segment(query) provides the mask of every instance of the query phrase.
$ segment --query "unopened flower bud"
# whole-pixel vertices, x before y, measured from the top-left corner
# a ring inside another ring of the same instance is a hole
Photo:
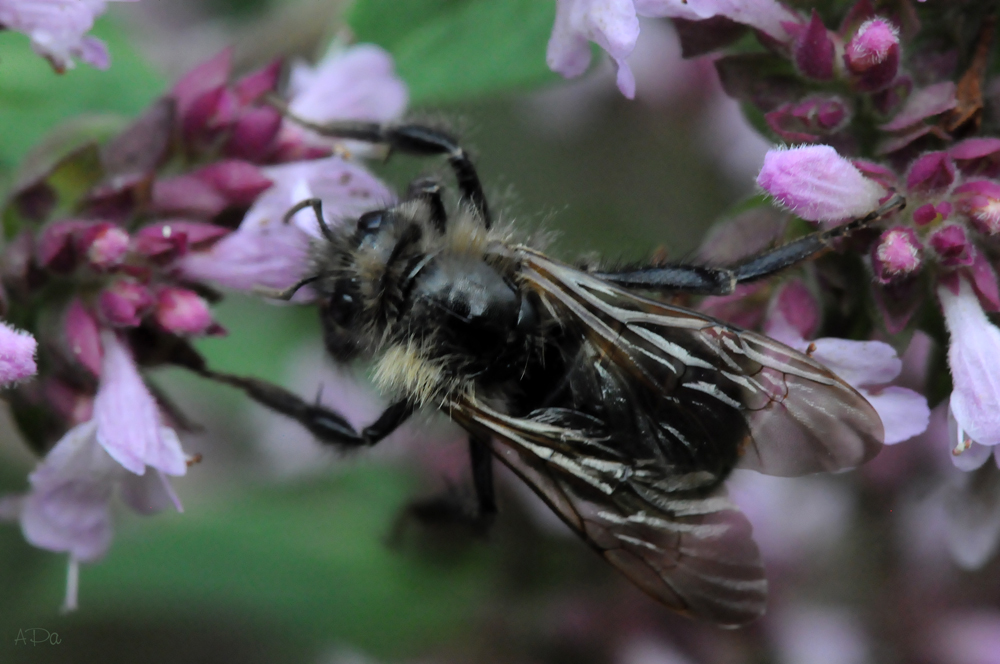
[[[186,289],[169,287],[162,289],[158,294],[154,314],[157,323],[169,332],[185,335],[196,335],[208,332],[215,326],[208,305],[205,300],[195,293]]]
[[[872,266],[876,277],[881,283],[886,284],[907,276],[918,270],[922,264],[922,245],[914,230],[907,227],[895,227],[884,232],[880,237],[872,252]]]
[[[129,280],[117,280],[110,285],[101,292],[98,299],[98,305],[101,316],[109,325],[116,327],[133,327],[139,325],[142,317],[153,304],[153,297],[146,287],[136,282]]]
[[[92,314],[88,311],[79,300],[74,300],[70,305],[66,313],[64,323],[64,331],[68,348],[73,357],[96,376],[100,376],[103,354],[98,325]]]
[[[947,225],[935,231],[929,238],[929,244],[938,255],[940,264],[947,267],[956,267],[972,265],[975,250],[963,227],[958,225]]]
[[[879,90],[889,85],[895,78],[898,71],[899,59],[899,35],[895,27],[884,19],[876,18],[863,23],[845,48],[844,57],[845,64],[850,71],[858,75],[857,88],[866,91]]]
[[[86,259],[89,265],[94,269],[100,271],[106,270],[121,264],[128,251],[130,240],[128,233],[123,229],[107,222],[95,225],[79,234],[77,245],[78,250]]]
[[[203,247],[228,234],[230,230],[213,224],[176,220],[159,222],[142,228],[135,235],[134,250],[145,256],[165,260],[184,255],[192,247]]]
[[[798,336],[805,339],[812,338],[818,328],[820,320],[820,307],[815,297],[802,280],[798,279],[792,279],[782,286],[778,292],[773,296],[768,315],[768,319],[773,319],[777,313],[783,322],[792,327]]]
[[[810,22],[797,38],[794,45],[794,59],[799,70],[807,77],[820,80],[828,80],[833,77],[834,67],[835,46],[817,11],[813,10]]]
[[[841,156],[830,146],[820,145],[768,151],[756,183],[781,204],[800,217],[810,221],[837,221],[866,214],[877,208],[881,199],[885,194],[885,189],[875,182],[864,177],[852,163]]]
[[[937,223],[945,220],[949,218],[953,210],[952,204],[948,201],[944,201],[936,204],[928,203],[918,207],[913,213],[914,222],[919,226],[924,226],[933,223]]]
[[[1000,233],[1000,183],[986,180],[980,180],[966,183],[957,187],[953,193],[959,210],[971,220],[976,229],[986,235],[994,236]]]
[[[912,164],[906,179],[908,191],[923,194],[931,194],[943,192],[949,188],[955,180],[956,172],[955,165],[946,152],[938,151],[922,155]]]
[[[67,273],[76,268],[77,258],[75,238],[77,233],[88,228],[90,223],[78,220],[68,220],[50,224],[41,232],[36,245],[36,255],[38,264],[42,267],[58,273]]]

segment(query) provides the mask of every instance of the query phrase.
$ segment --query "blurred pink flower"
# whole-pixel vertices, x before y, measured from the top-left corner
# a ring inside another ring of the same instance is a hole
[[[816,605],[798,605],[790,604],[784,606],[767,620],[777,651],[777,661],[781,664],[861,664],[870,661],[870,638],[864,629],[865,623],[846,609]]]
[[[33,49],[48,60],[58,73],[75,66],[73,58],[77,58],[99,69],[106,69],[111,63],[105,44],[100,40],[86,34],[93,27],[94,19],[105,11],[107,1],[137,1],[133,0],[0,0],[0,27],[24,33],[30,37]]]
[[[882,186],[867,178],[848,160],[840,156],[833,147],[823,145],[816,145],[768,151],[756,183],[791,212],[806,220],[832,222],[863,215],[877,208],[886,191]]]
[[[618,68],[617,85],[622,94],[631,99],[635,94],[635,79],[626,60],[636,46],[640,29],[638,17],[658,18],[671,17],[698,21],[716,16],[723,16],[757,29],[783,42],[789,37],[781,22],[798,22],[800,18],[773,0],[701,0],[697,2],[682,0],[557,0],[556,18],[547,51],[547,63],[551,69],[567,78],[579,76],[588,68],[591,58],[589,42],[596,43],[608,53]]]
[[[19,330],[7,324],[0,321],[0,387],[33,376],[37,371],[35,356],[37,348],[37,342],[31,334]]]
[[[17,501],[21,526],[26,540],[36,547],[69,554],[70,566],[64,610],[74,610],[77,605],[77,565],[81,562],[92,562],[103,556],[110,545],[113,532],[110,501],[117,487],[124,501],[137,512],[146,513],[161,510],[172,502],[180,507],[162,472],[146,473],[142,476],[131,473],[115,462],[98,441],[98,422],[91,420],[71,428],[52,449],[29,477],[30,491]]]

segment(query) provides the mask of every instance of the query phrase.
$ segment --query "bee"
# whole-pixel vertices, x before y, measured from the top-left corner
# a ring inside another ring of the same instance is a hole
[[[258,402],[301,423],[320,440],[342,449],[370,447],[386,437],[420,408],[438,409],[469,432],[472,475],[479,517],[489,520],[496,511],[491,462],[496,458],[521,478],[573,531],[642,590],[674,610],[723,625],[744,625],[764,613],[767,583],[748,519],[726,498],[723,482],[735,467],[784,477],[853,467],[873,457],[881,447],[884,427],[872,406],[848,384],[812,358],[767,337],[663,301],[656,296],[675,293],[728,294],[739,284],[767,277],[826,250],[833,241],[904,205],[898,195],[865,217],[833,229],[810,234],[727,267],[652,264],[607,271],[575,267],[552,258],[495,224],[472,160],[449,133],[425,126],[342,123],[320,126],[298,121],[324,135],[385,146],[391,151],[448,159],[461,197],[449,215],[438,180],[424,178],[414,182],[400,202],[331,228],[324,220],[320,201],[312,198],[292,207],[285,219],[311,206],[321,229],[302,282],[272,295],[286,299],[307,283],[317,293],[325,347],[338,362],[369,361],[375,382],[391,404],[373,423],[358,432],[340,414],[261,380],[203,370],[204,375],[240,388]]]

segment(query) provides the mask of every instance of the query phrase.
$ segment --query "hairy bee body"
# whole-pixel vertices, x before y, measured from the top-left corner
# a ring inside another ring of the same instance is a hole
[[[287,214],[312,206],[322,233],[314,242],[303,280],[275,296],[286,298],[308,283],[318,296],[325,346],[337,361],[367,360],[373,364],[375,382],[392,403],[375,422],[358,432],[337,413],[262,381],[200,369],[202,374],[240,388],[267,406],[299,421],[324,442],[349,449],[376,444],[421,407],[439,409],[470,432],[470,460],[480,515],[495,512],[491,460],[496,457],[521,477],[573,530],[639,587],[672,609],[727,625],[744,624],[764,613],[767,584],[748,520],[726,498],[721,484],[735,467],[786,476],[850,468],[874,456],[884,436],[880,417],[858,392],[813,359],[769,338],[656,299],[661,292],[731,293],[735,284],[764,278],[828,249],[832,240],[870,224],[904,204],[897,196],[861,220],[799,238],[728,267],[659,264],[609,272],[575,268],[553,259],[505,229],[495,228],[476,171],[464,150],[448,134],[424,126],[347,123],[322,126],[299,122],[326,135],[378,143],[415,155],[446,155],[463,195],[454,214],[448,215],[436,180],[417,180],[401,203],[332,227],[326,224],[318,198],[301,202]]]

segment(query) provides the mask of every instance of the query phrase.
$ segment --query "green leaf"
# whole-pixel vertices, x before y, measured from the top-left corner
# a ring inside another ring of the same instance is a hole
[[[436,645],[465,631],[489,592],[488,547],[477,545],[446,565],[390,548],[384,540],[399,510],[412,493],[410,478],[385,467],[356,467],[335,479],[267,488],[234,496],[228,503],[220,496],[189,507],[184,515],[166,513],[150,518],[136,519],[119,533],[107,559],[81,569],[81,619],[148,623],[181,615],[200,622],[247,623],[278,630],[295,641],[345,642],[377,657],[395,656]],[[65,572],[57,567],[47,574],[20,605],[25,615],[52,615],[62,593]]]
[[[347,19],[359,41],[373,42],[387,49],[394,57],[400,74],[410,88],[411,98],[414,104],[434,104],[485,96],[513,89],[524,88],[558,80],[558,76],[548,70],[545,54],[555,15],[555,2],[544,0],[399,0],[357,0]]]
[[[0,31],[0,128],[0,169],[12,169],[39,140],[59,123],[83,113],[118,113],[130,116],[136,115],[164,89],[164,81],[129,45],[125,31],[108,18],[99,20],[92,33],[107,42],[112,61],[111,67],[103,72],[83,63],[63,74],[56,74],[46,60],[33,52],[26,36],[11,31]]]

